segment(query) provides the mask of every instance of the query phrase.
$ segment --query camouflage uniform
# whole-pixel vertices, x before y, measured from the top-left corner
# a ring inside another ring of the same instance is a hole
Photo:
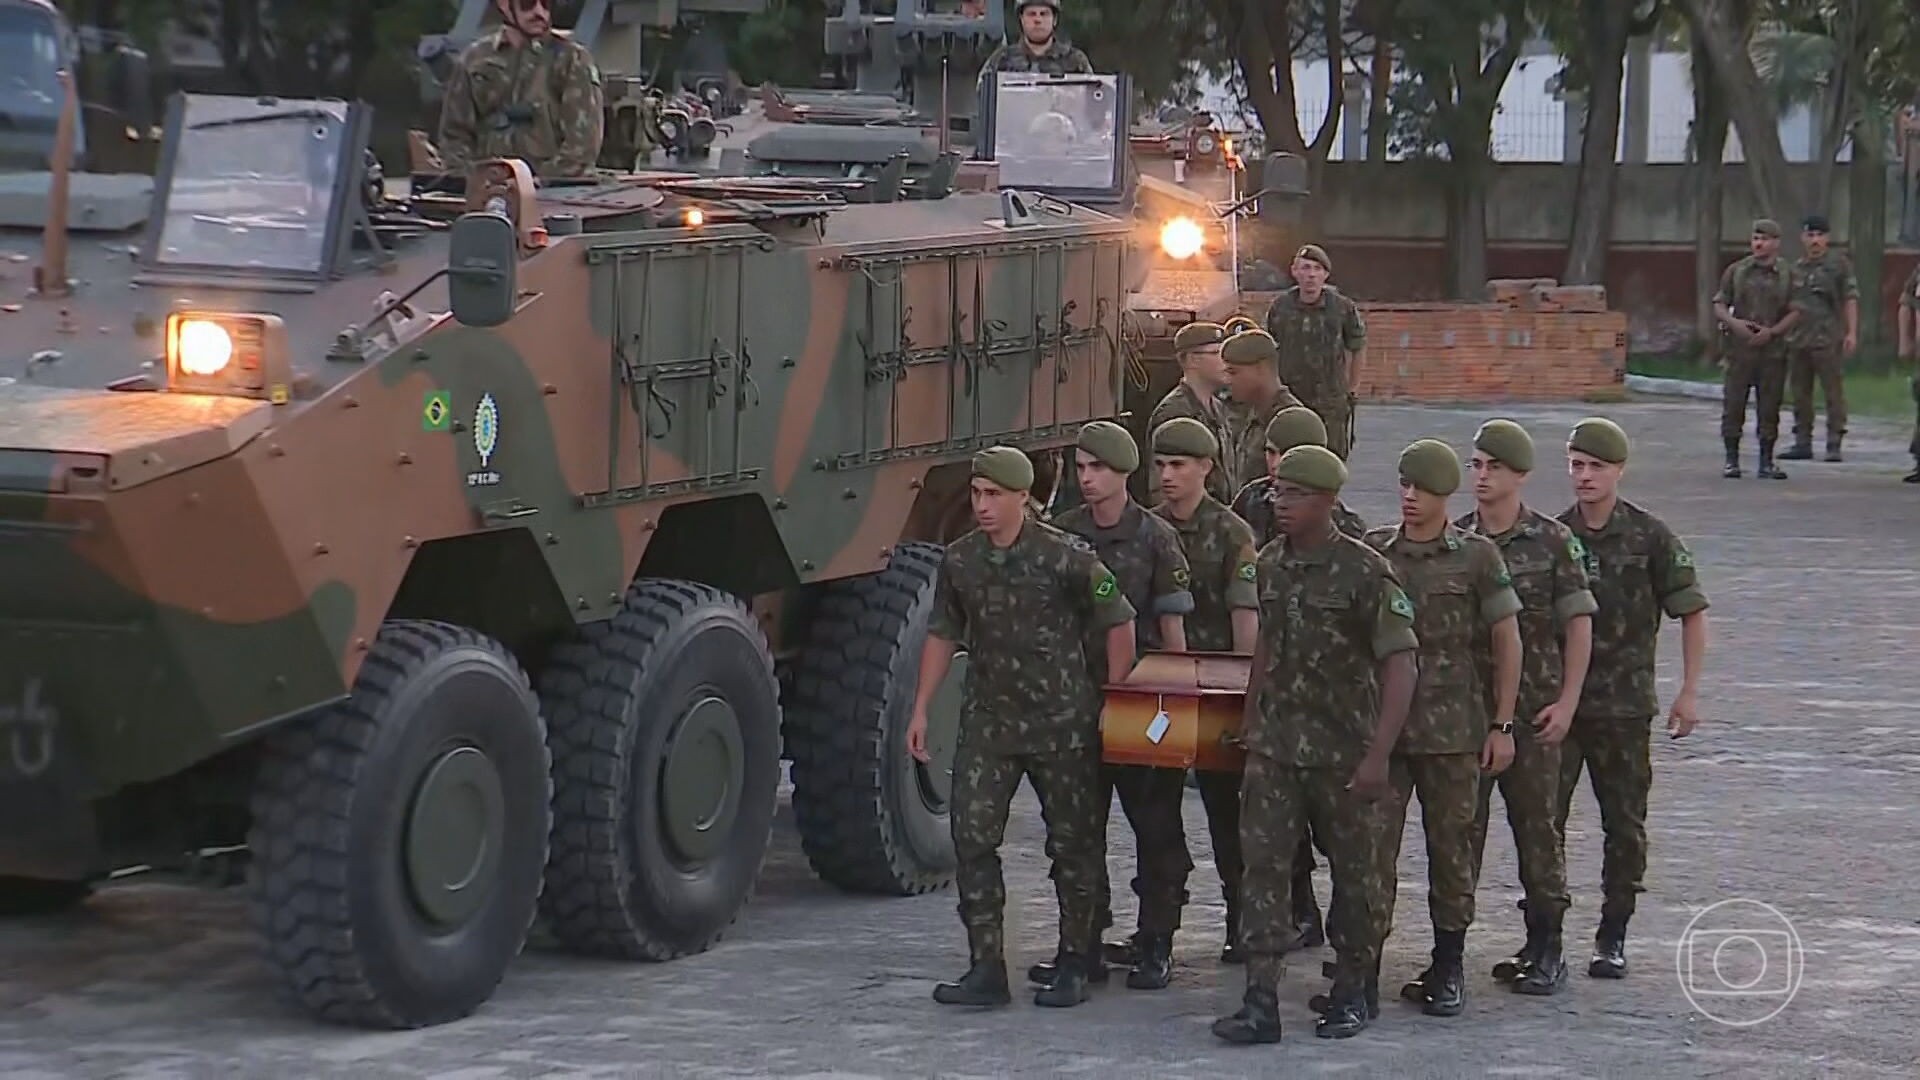
[[[1184,620],[1189,652],[1233,652],[1232,611],[1257,610],[1256,557],[1251,529],[1225,507],[1210,497],[1202,499],[1191,519],[1179,521],[1164,502],[1152,511],[1171,525],[1194,572],[1192,584],[1194,609]],[[1211,843],[1227,909],[1227,942],[1236,948],[1241,921],[1240,889],[1244,871],[1239,829],[1241,773],[1216,770],[1196,770],[1196,778],[1206,814]]]
[[[1915,425],[1910,441],[1909,452],[1916,462],[1915,476],[1920,476],[1920,365],[1916,365],[1915,371],[1910,378],[1910,392],[1915,404]],[[1920,266],[1916,266],[1904,283],[1898,304],[1914,315],[1910,316],[1920,322]],[[1916,327],[1915,335],[1920,335],[1920,327]]]
[[[1779,415],[1787,376],[1788,352],[1785,340],[1776,339],[1757,349],[1741,344],[1737,338],[1728,336],[1721,435],[1733,451],[1742,435],[1749,393],[1756,396],[1756,436],[1763,448],[1770,448],[1777,440]],[[1734,317],[1771,327],[1787,314],[1793,290],[1792,271],[1777,258],[1764,263],[1752,254],[1727,267],[1713,301],[1726,305]]]
[[[1521,678],[1516,701],[1515,756],[1507,770],[1480,782],[1473,831],[1473,862],[1476,881],[1483,861],[1492,790],[1499,786],[1514,839],[1528,918],[1557,931],[1570,904],[1562,845],[1556,823],[1560,778],[1560,747],[1540,741],[1532,722],[1539,712],[1559,699],[1562,690],[1564,626],[1571,619],[1595,612],[1597,605],[1587,579],[1585,549],[1564,523],[1523,506],[1513,527],[1498,535],[1486,534],[1477,510],[1458,518],[1457,527],[1477,535],[1486,535],[1499,547],[1522,607],[1519,617],[1522,648]]]
[[[1380,707],[1379,660],[1418,647],[1411,607],[1387,558],[1336,531],[1326,546],[1298,553],[1284,537],[1259,553],[1257,576],[1265,667],[1251,674],[1259,699],[1253,723],[1243,735],[1249,751],[1244,778],[1241,837],[1246,866],[1242,890],[1249,987],[1272,991],[1279,975],[1281,951],[1291,938],[1291,864],[1301,833],[1309,826],[1327,841],[1333,884],[1329,937],[1337,953],[1336,989],[1366,986],[1377,976],[1382,945],[1391,928],[1401,830],[1393,799],[1373,803],[1346,790],[1372,739]],[[1396,757],[1390,770],[1396,788],[1406,788],[1405,763]]]
[[[1848,258],[1831,250],[1818,260],[1802,256],[1793,267],[1793,305],[1801,310],[1801,317],[1788,334],[1791,347],[1790,379],[1793,395],[1795,450],[1810,447],[1814,425],[1813,384],[1817,375],[1822,389],[1827,416],[1827,444],[1830,451],[1838,451],[1847,427],[1847,411],[1842,378],[1845,358],[1842,349],[1846,328],[1844,310],[1846,300],[1858,300],[1858,283]]]
[[[1000,42],[982,64],[982,82],[987,72],[1023,72],[1055,75],[1078,74],[1093,74],[1094,70],[1088,57],[1083,51],[1062,41],[1057,36],[1050,40],[1046,48],[1037,54],[1028,47],[1023,39],[1016,43]]]
[[[1356,304],[1330,284],[1324,287],[1320,301],[1309,304],[1301,298],[1298,285],[1277,296],[1266,315],[1266,329],[1280,346],[1280,376],[1287,386],[1324,420],[1328,430],[1328,446],[1344,460],[1352,448],[1353,406],[1346,377],[1346,353],[1364,349],[1366,328]]]
[[[438,148],[449,172],[464,172],[478,161],[501,157],[521,157],[538,177],[581,176],[595,165],[603,142],[603,94],[600,75],[587,48],[567,38],[551,35],[517,47],[507,41],[504,27],[480,38],[461,53],[446,87],[440,123]]]
[[[1098,691],[1085,663],[1060,663],[1058,658],[1078,655],[1090,630],[1123,624],[1136,616],[1113,575],[1081,540],[1039,522],[1026,521],[1010,547],[998,550],[978,529],[948,545],[939,570],[930,634],[966,646],[970,657],[954,763],[950,826],[956,851],[959,910],[975,960],[1004,956],[1002,921],[1006,895],[999,854],[1012,799],[1023,775],[1033,784],[1047,827],[1046,847],[1057,889],[1062,947],[1081,956],[1092,955],[1094,893],[1100,872],[1103,808],[1095,803],[1099,786],[1099,734],[1093,702]]]
[[[1587,549],[1589,586],[1598,604],[1592,631],[1592,655],[1576,717],[1562,748],[1556,826],[1562,837],[1581,770],[1585,766],[1600,810],[1604,834],[1602,926],[1621,929],[1634,912],[1647,861],[1646,815],[1651,784],[1650,725],[1658,710],[1654,668],[1661,612],[1677,619],[1709,607],[1690,550],[1661,519],[1622,498],[1606,523],[1598,530],[1587,528],[1577,504],[1558,516]]]
[[[1279,537],[1272,504],[1273,480],[1270,476],[1264,476],[1244,486],[1230,505],[1233,512],[1247,522],[1254,532],[1256,548],[1261,548]],[[1368,529],[1364,519],[1345,504],[1343,500],[1336,500],[1333,509],[1333,522],[1340,532],[1355,539],[1363,539]]]
[[[1275,414],[1286,408],[1305,404],[1289,387],[1283,387],[1271,402],[1257,406],[1231,402],[1225,408],[1223,422],[1227,437],[1222,440],[1222,463],[1230,463],[1229,492],[1237,491],[1257,479],[1267,476],[1265,433]],[[1223,503],[1230,501],[1231,495],[1220,498]]]
[[[1448,524],[1436,540],[1410,541],[1396,525],[1370,530],[1365,540],[1390,560],[1418,612],[1413,628],[1419,639],[1419,679],[1395,755],[1403,757],[1421,805],[1429,865],[1429,907],[1435,934],[1465,932],[1473,920],[1476,880],[1473,837],[1476,805],[1481,780],[1479,757],[1489,733],[1488,690],[1492,673],[1491,626],[1516,615],[1522,608],[1499,548],[1488,539]],[[1405,792],[1398,808],[1403,815],[1409,793]]]
[[[1138,929],[1142,934],[1170,934],[1179,927],[1187,877],[1193,868],[1181,817],[1185,769],[1102,764],[1097,804],[1106,809],[1117,789],[1123,811],[1135,834],[1137,875],[1131,885],[1139,900]],[[1188,562],[1174,529],[1130,500],[1113,528],[1101,528],[1084,505],[1058,515],[1055,525],[1086,540],[1119,582],[1120,591],[1136,611],[1136,653],[1163,648],[1158,619],[1165,615],[1189,616],[1195,605]],[[1105,627],[1089,627],[1084,644],[1094,690],[1093,708],[1097,716],[1105,698],[1098,688],[1106,682],[1107,649]],[[1112,925],[1110,886],[1103,856],[1096,888],[1096,931]]]
[[[1229,446],[1225,424],[1224,402],[1217,398],[1210,406],[1194,388],[1183,379],[1174,386],[1151,411],[1147,427],[1149,435],[1168,420],[1180,417],[1189,417],[1207,426],[1224,447]],[[1231,498],[1232,486],[1224,466],[1217,462],[1206,479],[1206,493],[1224,505]],[[1157,480],[1151,485],[1157,490]]]

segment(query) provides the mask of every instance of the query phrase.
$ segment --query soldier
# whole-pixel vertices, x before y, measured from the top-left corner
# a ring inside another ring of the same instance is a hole
[[[1188,562],[1174,529],[1129,498],[1127,480],[1140,464],[1139,448],[1124,428],[1106,420],[1083,426],[1076,445],[1076,469],[1082,504],[1057,516],[1055,525],[1084,539],[1117,578],[1121,592],[1136,611],[1135,638],[1137,650],[1187,650],[1183,618],[1195,609]],[[1107,946],[1132,962],[1126,985],[1135,989],[1162,989],[1170,982],[1172,938],[1179,927],[1187,879],[1193,868],[1182,821],[1185,769],[1103,764],[1097,806],[1108,809],[1115,789],[1136,839],[1136,876],[1131,884],[1138,898],[1137,928],[1130,945]],[[1105,629],[1095,628],[1085,644],[1096,690],[1106,677]],[[1110,887],[1103,856],[1096,891],[1096,932],[1112,925]],[[1041,985],[1050,985],[1057,971],[1058,959],[1034,965],[1028,979]],[[1106,982],[1107,974],[1103,952],[1087,957],[1091,982]],[[1091,707],[1098,713],[1105,698],[1097,692]]]
[[[1291,860],[1306,822],[1327,838],[1333,883],[1331,928],[1337,957],[1333,987],[1322,1006],[1315,1035],[1336,1038],[1354,1036],[1377,1015],[1377,977],[1381,946],[1391,927],[1400,834],[1396,787],[1405,788],[1404,766],[1393,754],[1416,680],[1414,611],[1386,557],[1333,528],[1330,509],[1347,476],[1345,466],[1325,447],[1301,446],[1288,451],[1276,468],[1275,506],[1282,537],[1258,554],[1259,632],[1253,656],[1242,733],[1247,748],[1241,830],[1246,869],[1243,890],[1247,978],[1242,1008],[1212,1024],[1215,1036],[1234,1043],[1277,1042],[1281,1036],[1276,990],[1281,956],[1289,930]]]
[[[1564,524],[1523,504],[1520,493],[1534,465],[1534,446],[1526,430],[1510,420],[1494,419],[1482,425],[1475,437],[1472,465],[1477,509],[1457,519],[1458,528],[1490,538],[1500,549],[1523,607],[1519,616],[1522,653],[1514,759],[1505,773],[1481,779],[1473,827],[1475,880],[1482,866],[1492,791],[1497,779],[1514,839],[1525,897],[1520,903],[1527,931],[1525,947],[1493,968],[1493,976],[1519,994],[1550,996],[1564,986],[1567,971],[1562,954],[1562,923],[1569,902],[1563,850],[1556,824],[1560,763],[1559,747],[1573,721],[1591,654],[1592,615],[1597,606],[1587,581],[1585,548]]]
[[[586,47],[551,32],[551,0],[495,0],[502,26],[472,43],[457,59],[444,93],[438,145],[448,172],[465,172],[477,161],[500,157],[520,157],[539,178],[582,176],[596,164],[603,140],[603,94],[600,74]]]
[[[1899,357],[1905,361],[1914,361],[1916,354],[1916,339],[1920,339],[1916,323],[1920,321],[1920,266],[1916,266],[1903,285],[1896,311]],[[1905,483],[1920,483],[1920,366],[1917,366],[1910,380],[1910,391],[1916,406],[1915,426],[1910,442],[1909,451],[1915,462],[1915,470],[1902,478]]]
[[[1258,622],[1253,536],[1250,528],[1207,492],[1206,477],[1218,469],[1219,443],[1211,431],[1193,418],[1175,418],[1155,428],[1151,444],[1163,499],[1152,511],[1173,528],[1192,572],[1193,611],[1186,618],[1186,647],[1195,651],[1252,653]],[[1239,963],[1243,867],[1239,831],[1241,775],[1236,772],[1196,769],[1196,780],[1203,803],[1226,908],[1222,963]]]
[[[1826,462],[1842,461],[1841,445],[1848,424],[1843,378],[1845,360],[1855,351],[1858,325],[1858,283],[1848,258],[1828,250],[1828,223],[1822,215],[1810,215],[1805,219],[1802,240],[1806,252],[1793,267],[1793,304],[1801,314],[1789,337],[1791,356],[1789,371],[1794,400],[1794,446],[1779,456],[1784,460],[1810,460],[1813,456],[1811,441],[1814,423],[1813,384],[1818,375],[1827,413]]]
[[[1256,547],[1263,547],[1278,537],[1271,503],[1274,484],[1271,473],[1286,451],[1298,445],[1326,445],[1326,427],[1318,415],[1302,405],[1280,410],[1268,424],[1265,435],[1266,473],[1244,486],[1231,504],[1232,510],[1254,529]],[[1364,519],[1341,500],[1336,500],[1333,511],[1333,521],[1340,531],[1356,539],[1363,538],[1367,530]]]
[[[997,1005],[1009,1003],[1003,937],[1004,881],[998,856],[1012,799],[1024,776],[1039,797],[1060,911],[1061,951],[1056,978],[1036,994],[1035,1004],[1067,1008],[1087,1000],[1088,965],[1096,940],[1092,917],[1105,809],[1096,805],[1100,760],[1098,724],[1092,705],[1099,692],[1085,663],[1060,663],[1058,658],[1080,654],[1085,636],[1105,628],[1109,680],[1123,680],[1134,662],[1134,611],[1112,574],[1082,540],[1028,517],[1023,504],[1033,481],[1032,462],[1016,448],[996,446],[974,455],[969,495],[978,527],[948,546],[942,558],[907,743],[914,758],[926,763],[927,709],[949,670],[957,643],[966,642],[971,660],[954,759],[951,819],[961,920],[967,931],[971,965],[961,980],[936,985],[934,999],[942,1004]]]
[[[1344,460],[1353,446],[1354,413],[1364,355],[1366,327],[1355,303],[1327,283],[1332,261],[1322,247],[1307,243],[1296,254],[1289,269],[1295,285],[1275,298],[1266,315],[1266,329],[1279,345],[1281,378],[1327,425],[1330,447]]]
[[[1655,663],[1660,613],[1683,622],[1683,678],[1669,713],[1668,736],[1685,738],[1697,725],[1697,689],[1708,643],[1707,601],[1690,549],[1655,515],[1619,497],[1617,488],[1629,454],[1629,438],[1613,421],[1591,417],[1573,427],[1566,454],[1577,501],[1559,516],[1587,550],[1590,587],[1599,605],[1593,623],[1592,657],[1575,718],[1562,749],[1557,827],[1563,842],[1573,794],[1584,765],[1599,806],[1604,836],[1602,879],[1604,900],[1589,975],[1618,979],[1625,976],[1624,933],[1640,892],[1647,859],[1646,815],[1651,784],[1650,725],[1658,710]]]
[[[1473,829],[1482,773],[1501,774],[1513,760],[1513,719],[1520,674],[1521,646],[1516,616],[1522,607],[1498,547],[1490,539],[1458,529],[1446,518],[1446,503],[1462,479],[1458,457],[1444,442],[1421,438],[1399,455],[1402,523],[1370,530],[1365,540],[1391,561],[1418,614],[1413,627],[1419,639],[1419,679],[1405,730],[1394,753],[1402,757],[1421,806],[1429,869],[1429,904],[1434,940],[1431,965],[1400,991],[1404,999],[1421,1004],[1428,1015],[1453,1016],[1464,1010],[1463,940],[1474,916],[1475,888]],[[1493,690],[1489,709],[1488,672]]]
[[[1224,341],[1221,354],[1227,365],[1230,402],[1224,417],[1221,464],[1228,473],[1228,492],[1235,492],[1254,479],[1267,474],[1263,434],[1272,417],[1282,409],[1302,404],[1279,377],[1278,354],[1273,338],[1258,329],[1240,332]]]
[[[1180,379],[1151,411],[1146,430],[1149,436],[1169,419],[1185,416],[1200,421],[1219,439],[1224,439],[1225,401],[1229,377],[1228,368],[1221,354],[1221,346],[1228,335],[1220,325],[1207,322],[1190,322],[1174,335],[1173,349],[1182,374]],[[1217,468],[1208,473],[1208,493],[1223,503],[1232,496],[1225,470]],[[1158,497],[1157,476],[1149,477],[1149,494]]]
[[[1792,271],[1777,260],[1781,229],[1769,218],[1754,221],[1750,243],[1752,254],[1727,267],[1713,302],[1715,317],[1731,339],[1726,355],[1721,432],[1726,454],[1723,477],[1740,478],[1739,448],[1750,389],[1756,397],[1755,431],[1759,446],[1758,477],[1784,480],[1787,476],[1774,461],[1779,415],[1787,374],[1785,335],[1800,315],[1791,303],[1793,288]]]
[[[1022,0],[1015,10],[1021,25],[1019,45],[1011,48],[1004,41],[995,47],[983,63],[981,76],[993,71],[1034,72],[1058,75],[1094,73],[1089,59],[1083,51],[1060,40],[1056,34],[1060,6],[1057,0]]]

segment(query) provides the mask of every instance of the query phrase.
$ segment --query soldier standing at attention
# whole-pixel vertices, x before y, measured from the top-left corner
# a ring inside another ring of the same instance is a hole
[[[1305,406],[1293,406],[1277,412],[1266,428],[1265,439],[1266,472],[1243,487],[1230,505],[1233,511],[1254,529],[1256,549],[1279,537],[1271,503],[1274,486],[1272,471],[1285,452],[1299,445],[1326,445],[1326,428],[1319,416]],[[1364,519],[1340,500],[1336,500],[1333,510],[1334,524],[1341,532],[1356,539],[1363,539],[1367,529]]]
[[[1683,679],[1669,712],[1668,734],[1675,739],[1689,735],[1697,724],[1697,689],[1708,645],[1707,600],[1690,550],[1659,517],[1619,497],[1617,489],[1630,451],[1627,435],[1609,419],[1590,418],[1573,427],[1566,451],[1577,502],[1559,516],[1589,552],[1588,575],[1599,608],[1594,617],[1592,655],[1577,713],[1562,749],[1557,826],[1563,841],[1573,795],[1584,765],[1599,806],[1604,836],[1601,920],[1589,969],[1591,977],[1625,977],[1624,933],[1641,891],[1647,858],[1646,818],[1651,784],[1650,727],[1659,707],[1655,687],[1655,662],[1661,612],[1683,623]]]
[[[1110,570],[1078,539],[1027,516],[1024,504],[1033,479],[1032,462],[1015,447],[995,446],[974,455],[969,497],[978,528],[948,545],[943,555],[907,740],[909,753],[926,763],[927,709],[949,670],[957,643],[966,642],[971,657],[954,759],[951,830],[956,852],[959,913],[968,937],[971,966],[960,980],[937,985],[932,996],[941,1004],[996,1005],[1009,1003],[1003,935],[1004,881],[998,854],[1012,799],[1023,777],[1032,784],[1041,806],[1060,911],[1061,954],[1056,979],[1036,994],[1036,1005],[1067,1007],[1086,1001],[1088,961],[1096,942],[1093,907],[1106,808],[1096,805],[1100,764],[1098,721],[1091,705],[1100,692],[1085,663],[1062,663],[1060,658],[1080,655],[1086,635],[1105,628],[1109,680],[1122,680],[1134,663],[1134,612]]]
[[[1188,417],[1205,424],[1217,439],[1224,439],[1223,397],[1229,382],[1229,372],[1221,353],[1221,346],[1228,335],[1220,325],[1206,322],[1194,322],[1184,325],[1173,337],[1173,350],[1181,371],[1181,378],[1151,411],[1146,429],[1149,435],[1167,421],[1179,417]],[[1232,495],[1225,469],[1216,468],[1208,474],[1208,493],[1224,504]],[[1150,478],[1149,489],[1157,493],[1157,479]]]
[[[1265,332],[1255,329],[1236,334],[1224,341],[1221,354],[1227,365],[1230,404],[1226,412],[1220,465],[1228,474],[1228,495],[1220,499],[1224,503],[1244,485],[1267,473],[1264,445],[1264,432],[1275,413],[1302,403],[1279,378],[1278,355],[1274,340]]]
[[[1173,528],[1192,572],[1193,611],[1186,617],[1186,648],[1195,651],[1252,653],[1258,626],[1255,556],[1251,529],[1207,492],[1206,477],[1218,469],[1219,443],[1210,430],[1192,418],[1175,418],[1154,429],[1151,446],[1164,500],[1151,511]],[[1225,944],[1221,956],[1223,963],[1238,963],[1242,912],[1241,889],[1243,874],[1239,828],[1241,775],[1236,772],[1196,769],[1196,780],[1203,803],[1226,908]]]
[[[1311,243],[1299,248],[1289,270],[1295,284],[1276,298],[1267,312],[1266,328],[1279,347],[1281,379],[1327,424],[1329,448],[1344,460],[1353,446],[1354,413],[1364,353],[1366,329],[1356,304],[1326,282],[1331,272],[1331,260],[1323,248]]]
[[[1523,504],[1520,493],[1534,465],[1534,445],[1525,429],[1510,420],[1492,419],[1481,426],[1475,437],[1472,465],[1477,508],[1456,521],[1458,528],[1490,538],[1500,549],[1523,608],[1519,616],[1522,656],[1513,764],[1497,778],[1514,840],[1525,897],[1520,903],[1527,931],[1525,947],[1493,968],[1493,976],[1521,994],[1551,996],[1564,985],[1567,971],[1562,952],[1562,920],[1570,903],[1562,844],[1556,825],[1560,765],[1559,746],[1572,724],[1591,654],[1592,617],[1597,605],[1587,582],[1585,549],[1564,524]],[[1495,777],[1482,777],[1474,821],[1474,877],[1479,880]]]
[[[1514,755],[1513,722],[1522,653],[1517,616],[1522,607],[1498,547],[1488,538],[1456,528],[1446,517],[1446,501],[1462,481],[1459,459],[1446,443],[1424,438],[1409,445],[1399,457],[1402,523],[1371,530],[1365,540],[1390,559],[1416,610],[1420,674],[1406,727],[1395,753],[1403,758],[1421,806],[1429,868],[1429,905],[1434,937],[1431,965],[1402,989],[1402,998],[1421,1004],[1428,1015],[1455,1016],[1464,1009],[1463,941],[1474,914],[1476,880],[1473,831],[1482,771],[1495,776],[1508,768]]]
[[[1904,361],[1913,361],[1916,356],[1916,340],[1920,338],[1916,324],[1920,319],[1920,266],[1916,266],[1903,284],[1896,312],[1899,358]],[[1909,451],[1915,462],[1915,470],[1903,478],[1903,482],[1911,484],[1920,483],[1920,366],[1916,368],[1910,380],[1910,391],[1916,406],[1915,426],[1910,442]]]
[[[539,178],[582,176],[596,164],[604,138],[602,79],[587,48],[551,32],[551,0],[494,0],[502,22],[499,28],[473,42],[457,59],[444,94],[437,147],[449,173],[464,173],[477,161],[503,157],[520,157]]]
[[[1858,283],[1848,258],[1828,251],[1828,221],[1820,215],[1806,217],[1801,238],[1806,252],[1793,267],[1793,303],[1801,314],[1790,335],[1791,357],[1789,372],[1794,401],[1795,445],[1779,456],[1784,460],[1810,460],[1813,456],[1811,440],[1814,423],[1813,386],[1816,375],[1820,381],[1827,414],[1826,462],[1842,461],[1841,446],[1848,422],[1843,381],[1844,361],[1856,350],[1858,323]]]
[[[983,62],[982,74],[995,71],[1034,72],[1057,75],[1094,73],[1089,59],[1083,51],[1057,38],[1057,26],[1060,6],[1057,0],[1022,0],[1016,10],[1020,25],[1020,43],[1013,47],[1002,41]]]
[[[1776,259],[1781,236],[1778,224],[1768,218],[1754,221],[1750,243],[1752,254],[1727,267],[1713,302],[1714,316],[1732,339],[1725,360],[1721,432],[1726,454],[1723,477],[1740,478],[1739,449],[1750,390],[1756,398],[1755,430],[1759,446],[1757,477],[1784,480],[1787,476],[1773,460],[1788,363],[1785,335],[1800,315],[1791,304],[1793,286],[1791,270]]]
[[[1377,978],[1381,946],[1391,927],[1400,837],[1396,786],[1405,787],[1404,769],[1393,753],[1416,681],[1414,611],[1386,557],[1333,528],[1330,509],[1347,476],[1345,466],[1325,447],[1301,446],[1287,452],[1276,467],[1276,510],[1282,537],[1258,554],[1259,631],[1250,669],[1242,736],[1247,748],[1242,809],[1244,944],[1249,955],[1242,1009],[1213,1023],[1215,1036],[1234,1043],[1271,1043],[1281,1039],[1276,987],[1289,928],[1291,862],[1306,822],[1327,839],[1333,882],[1334,982],[1315,1027],[1317,1037],[1341,1038],[1355,1035],[1377,1015]]]
[[[1082,504],[1058,515],[1054,525],[1084,539],[1118,580],[1120,592],[1135,609],[1135,651],[1188,649],[1182,618],[1194,610],[1188,561],[1173,528],[1129,497],[1127,479],[1141,465],[1138,447],[1123,427],[1108,421],[1094,421],[1081,429],[1074,455]],[[1114,790],[1118,790],[1123,811],[1135,834],[1137,871],[1132,886],[1138,898],[1138,920],[1131,946],[1107,947],[1128,957],[1132,965],[1126,984],[1133,989],[1162,989],[1170,980],[1172,939],[1180,924],[1187,879],[1193,868],[1182,821],[1185,769],[1103,764],[1096,802],[1104,825]],[[1105,701],[1100,689],[1108,665],[1105,628],[1095,627],[1088,633],[1086,652],[1096,692],[1092,707],[1097,715]],[[1096,897],[1095,932],[1113,924],[1103,836]],[[1085,957],[1092,982],[1107,981],[1104,949]],[[1056,962],[1036,964],[1029,972],[1029,981],[1048,986],[1058,971]]]

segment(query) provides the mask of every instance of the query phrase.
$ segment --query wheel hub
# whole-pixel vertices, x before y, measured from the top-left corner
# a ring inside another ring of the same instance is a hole
[[[408,884],[416,905],[429,920],[442,926],[456,926],[479,909],[491,893],[494,874],[504,847],[505,817],[504,797],[499,770],[484,752],[470,745],[447,750],[428,767],[416,788],[404,846]]]
[[[738,716],[728,701],[709,693],[695,700],[676,724],[665,749],[660,787],[662,828],[670,846],[683,862],[696,865],[713,857],[725,847],[739,809],[744,780],[745,752]]]

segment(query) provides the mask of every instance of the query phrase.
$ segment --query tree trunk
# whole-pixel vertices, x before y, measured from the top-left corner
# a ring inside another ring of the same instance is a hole
[[[1583,0],[1582,23],[1586,38],[1591,82],[1576,185],[1573,226],[1562,281],[1571,284],[1603,284],[1610,240],[1617,166],[1616,155],[1621,117],[1621,93],[1625,58],[1633,14],[1632,5],[1622,0]]]
[[[1385,163],[1387,158],[1391,117],[1389,108],[1393,69],[1392,42],[1377,30],[1374,37],[1374,52],[1371,59],[1369,97],[1369,112],[1367,126],[1367,161],[1374,163]]]
[[[1724,159],[1729,123],[1722,90],[1713,72],[1710,58],[1696,35],[1691,50],[1694,113],[1692,179],[1695,214],[1695,338],[1702,345],[1702,356],[1709,365],[1718,359],[1721,342],[1711,305],[1722,271]]]
[[[1849,172],[1849,253],[1855,269],[1860,293],[1859,311],[1860,345],[1884,343],[1887,339],[1883,321],[1881,279],[1886,243],[1887,159],[1886,152],[1887,132],[1884,112],[1870,108],[1854,127],[1853,157]]]
[[[1475,300],[1483,297],[1488,277],[1486,212],[1488,186],[1492,177],[1491,161],[1485,151],[1477,158],[1466,157],[1448,165],[1446,236],[1448,245],[1446,294],[1452,299]]]
[[[1682,0],[1692,30],[1711,58],[1713,72],[1733,123],[1739,132],[1751,182],[1763,214],[1785,223],[1799,219],[1806,197],[1790,172],[1779,137],[1779,118],[1770,97],[1765,93],[1747,50],[1748,31],[1731,13],[1729,0]],[[1798,230],[1783,227],[1783,252],[1791,257],[1798,252]]]

